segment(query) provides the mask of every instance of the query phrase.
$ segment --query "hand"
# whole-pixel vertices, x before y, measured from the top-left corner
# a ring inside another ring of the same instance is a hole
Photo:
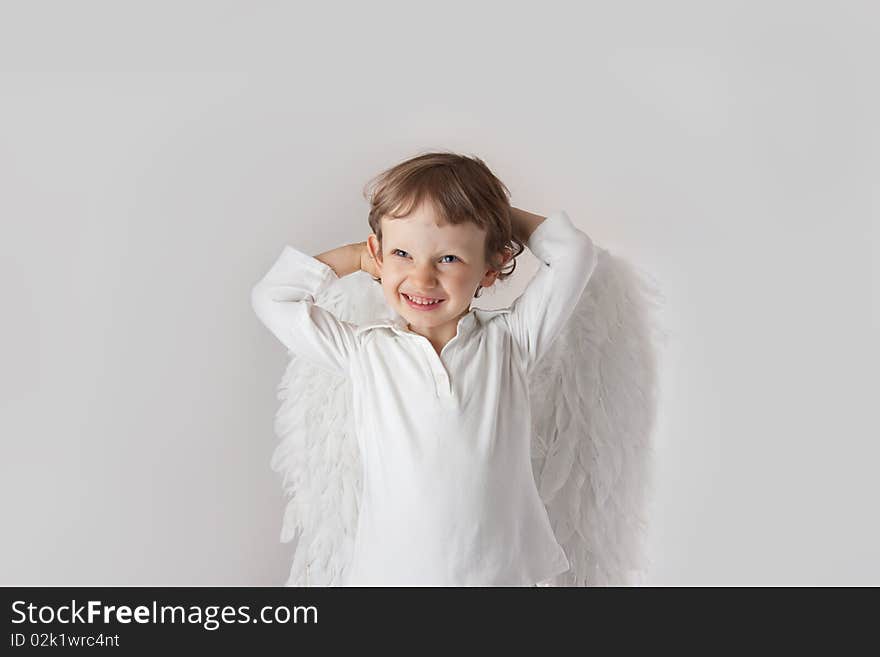
[[[375,261],[370,253],[366,242],[362,242],[355,245],[360,248],[360,269],[368,273],[374,278],[379,278],[379,273]]]

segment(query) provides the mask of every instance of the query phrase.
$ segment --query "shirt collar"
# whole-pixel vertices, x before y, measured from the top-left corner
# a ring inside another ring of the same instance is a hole
[[[408,321],[392,309],[390,317],[383,317],[360,324],[355,330],[356,334],[377,328],[389,328],[399,333],[410,335],[415,334],[407,328]],[[459,319],[457,329],[459,335],[463,335],[473,330],[477,324],[485,323],[494,315],[510,312],[511,308],[494,309],[490,310],[475,308],[471,308],[468,313]]]

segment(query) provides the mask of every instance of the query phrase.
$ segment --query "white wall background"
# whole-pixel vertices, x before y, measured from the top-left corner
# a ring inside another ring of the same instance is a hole
[[[313,254],[367,237],[365,181],[379,170],[426,148],[448,148],[481,156],[511,188],[514,204],[543,214],[562,207],[595,240],[652,272],[664,289],[670,344],[660,430],[659,494],[654,509],[652,584],[880,584],[877,464],[878,103],[876,67],[879,11],[864,2],[399,2],[330,4],[266,2],[4,3],[0,7],[0,291],[3,295],[0,585],[278,585],[287,578],[291,546],[278,543],[283,503],[279,479],[269,468],[278,382],[286,364],[285,351],[251,313],[249,292],[287,242]],[[479,300],[484,307],[507,305],[523,288],[535,266],[529,252],[507,289]]]

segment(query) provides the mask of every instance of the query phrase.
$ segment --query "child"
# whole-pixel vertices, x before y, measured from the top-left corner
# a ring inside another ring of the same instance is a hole
[[[356,436],[363,464],[363,497],[351,563],[343,585],[533,586],[571,567],[555,536],[537,490],[530,463],[530,419],[527,377],[567,322],[597,263],[593,241],[560,210],[544,218],[509,206],[507,190],[479,158],[446,153],[426,153],[381,173],[372,195],[369,222],[373,232],[366,242],[344,246],[313,257],[287,245],[264,278],[252,290],[252,305],[259,318],[288,349],[317,365],[352,379]],[[380,283],[393,318],[357,326],[343,321],[314,303],[316,295],[339,278],[363,268]],[[471,299],[513,271],[504,271],[526,243],[542,264],[524,292],[509,308],[488,311],[470,308]]]

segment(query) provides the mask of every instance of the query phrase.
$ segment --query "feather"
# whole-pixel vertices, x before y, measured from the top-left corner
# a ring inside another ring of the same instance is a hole
[[[273,427],[279,440],[271,458],[270,467],[281,475],[283,491],[287,499],[280,540],[285,543],[297,538],[287,586],[335,586],[340,584],[352,553],[362,487],[361,466],[351,411],[352,401],[350,382],[346,378],[313,365],[289,351],[290,359],[278,389],[278,397],[281,402]],[[316,298],[316,304],[335,314],[339,319],[357,324],[388,315],[381,290],[365,272],[356,272],[337,280]]]
[[[652,435],[656,419],[658,350],[662,336],[655,311],[661,306],[657,286],[628,262],[600,248],[597,266],[567,325],[541,362],[537,364],[530,385],[533,431],[533,473],[556,536],[569,558],[571,568],[542,585],[573,586],[631,585],[643,582],[648,568],[646,509],[653,476]]]

